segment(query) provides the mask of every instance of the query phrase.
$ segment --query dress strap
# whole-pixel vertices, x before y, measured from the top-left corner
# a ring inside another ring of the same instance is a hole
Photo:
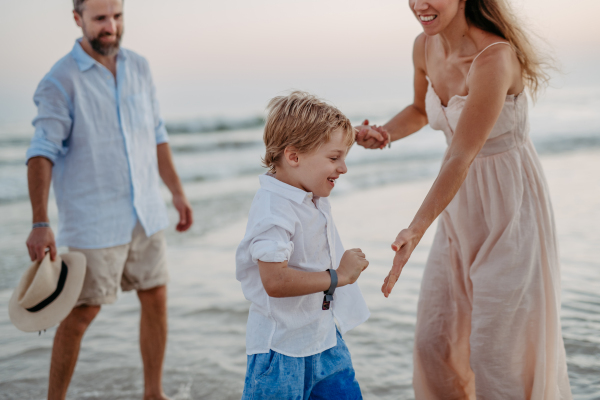
[[[474,63],[479,56],[485,51],[489,48],[495,45],[499,44],[503,44],[511,46],[512,49],[512,45],[510,43],[506,42],[496,42],[491,44],[486,47],[480,52],[476,55],[472,62],[466,77],[465,81],[467,81],[474,64]]]

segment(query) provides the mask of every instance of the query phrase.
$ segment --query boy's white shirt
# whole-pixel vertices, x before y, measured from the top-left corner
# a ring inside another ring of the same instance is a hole
[[[236,278],[240,281],[245,298],[252,302],[249,313],[246,336],[247,355],[267,353],[271,350],[292,357],[305,357],[319,353],[335,346],[337,342],[334,317],[338,322],[342,334],[366,321],[370,314],[357,283],[336,288],[330,310],[322,310],[323,292],[302,296],[283,298],[269,297],[264,288],[259,273],[258,260],[265,262],[279,262],[288,261],[288,267],[309,272],[315,272],[338,268],[344,249],[332,218],[329,198],[313,198],[313,194],[279,181],[269,174],[259,176],[261,187],[256,194],[251,207],[245,236],[236,251]]]

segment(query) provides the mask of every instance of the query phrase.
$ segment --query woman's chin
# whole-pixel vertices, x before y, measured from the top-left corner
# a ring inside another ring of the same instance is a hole
[[[423,31],[427,36],[434,36],[440,33],[441,30],[436,27],[424,25],[423,27],[422,25]]]

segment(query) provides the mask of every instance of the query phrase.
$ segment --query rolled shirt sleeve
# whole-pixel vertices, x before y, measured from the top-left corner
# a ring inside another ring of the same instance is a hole
[[[51,78],[44,78],[38,86],[34,95],[34,103],[36,104],[38,112],[32,123],[35,128],[35,133],[26,154],[26,158],[27,162],[34,157],[42,156],[48,159],[55,165],[57,157],[66,155],[68,151],[68,140],[71,130],[73,121],[70,102],[66,92],[58,82]]]
[[[249,248],[253,263],[257,263],[259,260],[265,262],[283,262],[289,260],[295,246],[291,240],[291,233],[280,226],[274,225],[254,238],[251,242]]]
[[[164,122],[162,118],[158,117],[158,121],[155,116],[155,121],[157,121],[157,124],[155,129],[156,141],[157,145],[164,143],[168,143],[169,139],[167,131]]]
[[[148,75],[150,80],[151,94],[151,98],[153,117],[154,124],[155,130],[156,144],[158,145],[163,143],[167,143],[169,139],[165,124],[163,120],[160,115],[160,109],[156,94],[156,90],[150,70],[149,65],[146,60],[146,66],[148,71]]]
[[[155,95],[155,89],[153,85],[152,94],[152,101],[154,117],[155,127],[155,131],[156,141],[157,145],[164,143],[168,143],[169,139],[165,124],[162,118],[160,117],[159,112],[158,102]]]

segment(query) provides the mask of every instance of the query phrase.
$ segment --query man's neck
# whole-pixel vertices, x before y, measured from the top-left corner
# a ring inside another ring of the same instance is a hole
[[[94,50],[88,40],[84,37],[80,43],[83,50],[91,57],[98,62],[104,66],[112,73],[115,78],[116,76],[116,63],[117,55],[107,56],[100,54]]]

